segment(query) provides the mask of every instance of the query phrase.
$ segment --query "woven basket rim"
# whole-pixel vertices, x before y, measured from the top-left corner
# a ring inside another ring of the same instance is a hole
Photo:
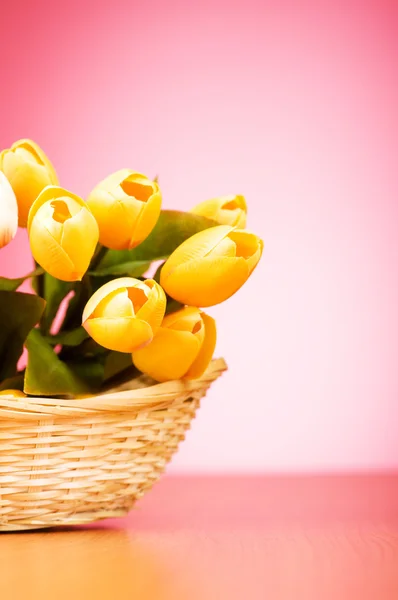
[[[176,402],[176,397],[181,402],[189,398],[190,393],[200,388],[207,387],[228,367],[223,357],[212,360],[204,374],[200,378],[193,380],[177,380],[140,387],[138,389],[110,390],[105,393],[84,398],[62,398],[40,397],[13,398],[12,396],[4,395],[0,396],[0,419],[19,419],[23,418],[34,419],[61,417],[81,417],[101,413],[115,414],[126,413],[135,413],[152,409],[163,409],[167,408]]]

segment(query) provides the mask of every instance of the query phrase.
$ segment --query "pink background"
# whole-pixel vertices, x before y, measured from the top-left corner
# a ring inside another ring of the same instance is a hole
[[[6,147],[20,137],[31,137],[43,147],[56,165],[62,184],[84,196],[104,175],[126,166],[160,178],[165,207],[188,209],[203,199],[222,194],[245,193],[250,207],[249,225],[265,240],[264,260],[243,290],[224,305],[210,310],[219,324],[218,354],[227,358],[231,370],[210,392],[187,440],[172,465],[171,470],[323,470],[398,467],[398,112],[398,4],[391,2],[204,1],[72,2],[10,2],[2,6],[0,21],[0,147]],[[24,231],[0,256],[0,274],[17,276],[31,268]]]

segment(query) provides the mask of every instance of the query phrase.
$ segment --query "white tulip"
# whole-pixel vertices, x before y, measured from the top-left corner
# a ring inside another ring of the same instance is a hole
[[[17,231],[18,225],[18,210],[16,197],[10,183],[2,171],[0,171],[0,248],[6,246],[14,237]]]

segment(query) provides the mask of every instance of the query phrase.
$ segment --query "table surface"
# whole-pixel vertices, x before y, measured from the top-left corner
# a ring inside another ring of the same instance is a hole
[[[350,600],[383,599],[398,599],[398,475],[363,475],[359,476],[230,477],[164,477],[127,518],[98,523],[92,526],[40,532],[0,534],[0,597],[6,600],[121,599],[200,600],[227,599],[270,600],[289,599]]]

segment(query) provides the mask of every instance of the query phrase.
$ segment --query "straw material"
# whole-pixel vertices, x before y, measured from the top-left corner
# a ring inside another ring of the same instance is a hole
[[[208,387],[227,368],[224,359],[217,359],[212,361],[204,375],[199,379],[191,381],[176,381],[150,385],[144,376],[103,395],[80,399],[22,398],[0,397],[0,531],[12,531],[92,522],[100,519],[125,515],[139,498],[155,483],[183,438]]]

